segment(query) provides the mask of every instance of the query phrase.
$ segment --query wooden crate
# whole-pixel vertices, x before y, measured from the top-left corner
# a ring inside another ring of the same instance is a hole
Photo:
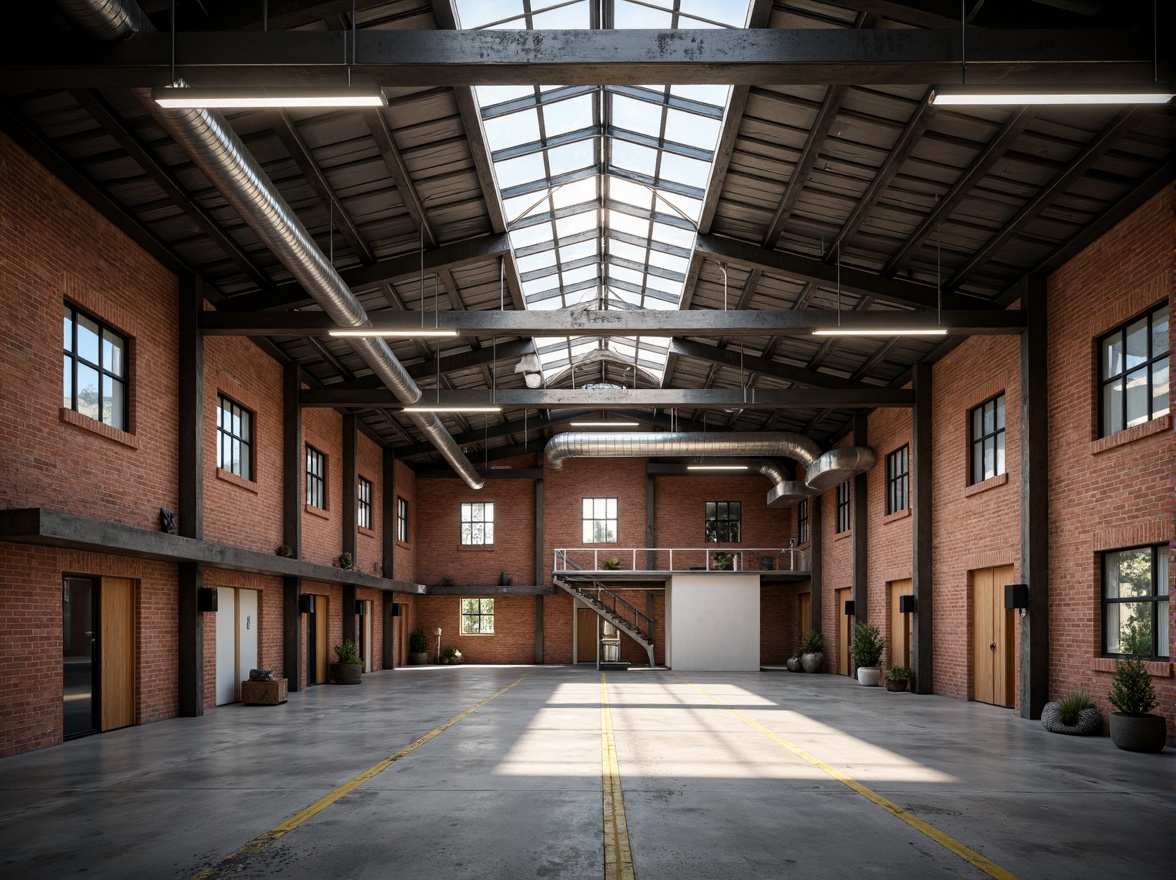
[[[288,697],[288,686],[287,679],[283,678],[270,681],[242,681],[242,703],[249,705],[276,705],[286,702]]]

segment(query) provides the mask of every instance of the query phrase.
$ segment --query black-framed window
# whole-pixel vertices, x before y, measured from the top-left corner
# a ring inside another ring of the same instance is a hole
[[[850,488],[850,484],[847,480],[837,485],[837,533],[841,533],[849,531],[851,527]]]
[[[704,542],[721,542],[738,543],[742,541],[741,528],[741,502],[735,501],[725,502],[705,502]]]
[[[807,499],[799,502],[797,509],[797,540],[800,545],[809,542],[809,503]]]
[[[905,445],[887,456],[887,494],[886,513],[890,514],[906,509],[909,505],[909,446]]]
[[[362,477],[358,477],[357,496],[358,507],[357,516],[357,525],[361,528],[372,529],[372,482]]]
[[[1112,655],[1136,654],[1148,658],[1167,659],[1169,655],[1169,590],[1167,545],[1155,545],[1103,553],[1103,586],[1102,590],[1103,652]]]
[[[63,406],[120,430],[128,430],[128,364],[129,344],[126,336],[89,314],[66,302],[64,306],[63,331]]]
[[[408,543],[408,518],[409,516],[408,503],[404,498],[398,496],[396,500],[396,539],[404,543]]]
[[[1005,473],[1005,394],[1002,392],[970,411],[971,484],[975,484],[995,476]]]
[[[461,635],[494,634],[494,598],[462,598],[461,603]]]
[[[217,421],[218,442],[217,447],[217,467],[247,480],[253,480],[253,413],[223,394],[218,394]]]
[[[612,543],[617,541],[618,527],[618,498],[582,498],[582,537],[584,543]]]
[[[474,502],[460,504],[461,525],[461,544],[466,545],[488,545],[494,543],[494,502]]]
[[[1124,429],[1159,417],[1169,412],[1169,325],[1168,304],[1164,303],[1146,314],[1124,324],[1102,337],[1099,342],[1100,416],[1100,436],[1108,436]]]
[[[326,511],[326,456],[321,452],[308,444],[306,444],[306,504]]]

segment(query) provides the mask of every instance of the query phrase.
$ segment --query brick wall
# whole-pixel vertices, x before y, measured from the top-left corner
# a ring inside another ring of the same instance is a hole
[[[824,636],[824,671],[836,672],[842,625],[843,609],[836,600],[836,590],[853,587],[852,555],[853,538],[852,489],[851,485],[851,502],[850,529],[837,534],[837,494],[836,487],[809,501],[811,505],[821,504],[822,577],[821,592],[821,631]],[[834,445],[840,447],[853,445],[849,439],[843,439]]]
[[[335,410],[324,408],[308,408],[303,410],[303,441],[326,456],[326,510],[303,504],[302,537],[302,559],[324,565],[336,565],[342,550],[342,479],[343,467],[342,444],[342,415]],[[304,501],[306,496],[305,450],[301,457],[301,483]]]
[[[464,662],[478,664],[496,663],[533,664],[535,657],[535,598],[531,596],[494,596],[494,635],[462,635],[460,629],[461,596],[421,596],[417,601],[415,626],[423,626],[428,637],[430,662],[436,662],[437,640],[433,630],[438,627],[442,628],[441,649],[454,646],[462,651]]]
[[[371,500],[372,528],[359,528],[355,563],[362,572],[378,576],[383,575],[383,548],[382,537],[384,524],[383,511],[383,450],[361,430],[359,434],[357,459],[358,476],[372,483]],[[394,522],[388,526],[394,528]]]
[[[416,568],[420,512],[416,502],[417,482],[415,472],[402,462],[396,461],[394,467],[394,483],[396,496],[405,500],[408,507],[408,538],[406,542],[396,541],[392,578],[402,581],[417,583]],[[395,499],[393,505],[393,521],[388,523],[388,527],[394,529],[398,526],[395,521]]]

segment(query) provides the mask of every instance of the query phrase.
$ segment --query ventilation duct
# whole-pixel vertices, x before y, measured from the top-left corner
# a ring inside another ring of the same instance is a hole
[[[832,488],[842,482],[868,470],[873,466],[875,458],[872,450],[864,447],[843,447],[827,451],[822,455],[807,469],[805,482],[808,487],[818,492],[822,492]]]
[[[767,502],[767,507],[792,507],[807,499],[820,494],[816,490],[812,489],[803,482],[795,480],[785,480],[776,483],[768,493]]]
[[[346,327],[360,327],[370,324],[365,310],[265,174],[260,165],[245,148],[222,115],[205,110],[162,110],[151,98],[148,89],[136,89],[131,92],[174,139],[335,324]],[[63,13],[76,27],[105,42],[155,29],[133,0],[56,0]],[[417,403],[422,393],[382,338],[351,339],[352,348],[401,403]],[[435,414],[406,414],[471,488],[480,489],[485,483]]]

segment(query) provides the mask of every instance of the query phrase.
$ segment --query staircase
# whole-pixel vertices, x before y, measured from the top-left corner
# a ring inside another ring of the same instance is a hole
[[[653,633],[653,621],[638,609],[589,575],[554,577],[555,585],[580,600],[595,611],[597,615],[627,635],[645,648],[651,668],[655,667]]]

